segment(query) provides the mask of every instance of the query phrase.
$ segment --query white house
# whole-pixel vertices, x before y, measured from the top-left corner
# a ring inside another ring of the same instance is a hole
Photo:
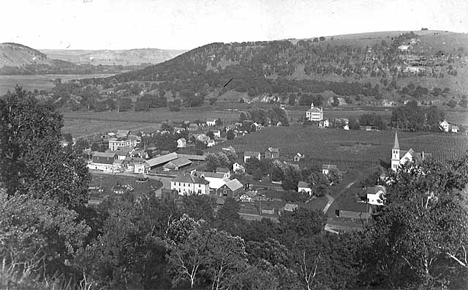
[[[323,119],[323,109],[321,108],[315,108],[312,102],[311,104],[311,108],[307,111],[306,112],[306,119],[310,121],[322,121]]]
[[[187,142],[185,138],[179,138],[177,141],[177,148],[185,148],[187,146]]]
[[[330,171],[330,170],[335,169],[337,170],[337,166],[335,165],[325,164],[323,165],[322,166],[322,172],[324,175],[328,175]]]
[[[371,204],[372,205],[381,205],[385,204],[383,203],[385,199],[386,189],[384,186],[378,185],[374,187],[367,187],[366,189],[367,203]]]
[[[210,192],[209,185],[208,181],[201,177],[194,176],[191,174],[184,173],[186,174],[179,175],[175,178],[171,180],[171,190],[175,190],[181,195],[204,194],[209,194]]]
[[[261,159],[261,155],[260,152],[246,151],[244,153],[244,163],[246,163],[250,158],[254,157],[258,159],[259,160]]]
[[[449,132],[450,128],[450,124],[445,120],[439,123],[439,127],[445,132]]]
[[[302,192],[307,193],[310,195],[312,195],[312,190],[307,182],[301,181],[299,181],[298,186],[298,192]]]
[[[112,172],[115,168],[116,170],[116,166],[114,163],[117,159],[117,154],[113,153],[95,152],[94,151],[92,158],[92,162],[91,162],[86,166],[90,169],[99,170],[107,172]]]
[[[216,119],[210,119],[206,121],[206,125],[209,126],[215,126],[216,124]]]

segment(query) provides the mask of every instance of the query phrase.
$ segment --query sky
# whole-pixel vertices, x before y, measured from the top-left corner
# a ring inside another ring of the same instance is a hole
[[[0,0],[0,42],[15,42],[37,49],[130,49],[134,48],[191,49],[213,42],[231,42],[258,41],[295,38],[306,38],[377,31],[420,30],[423,26],[429,29],[468,33],[468,0],[266,0]]]

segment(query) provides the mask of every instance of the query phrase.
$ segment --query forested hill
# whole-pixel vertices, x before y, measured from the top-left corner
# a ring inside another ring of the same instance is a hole
[[[135,71],[126,73],[104,80],[93,80],[110,87],[109,83],[142,82],[151,82],[151,85],[139,84],[148,90],[169,92],[183,100],[198,97],[218,98],[226,91],[231,90],[252,98],[264,94],[279,94],[295,92],[321,93],[329,90],[339,96],[358,96],[394,99],[404,94],[416,98],[436,99],[444,89],[456,98],[461,97],[468,92],[468,85],[464,80],[468,79],[466,63],[468,59],[468,34],[422,30],[413,32],[384,32],[327,37],[322,37],[300,40],[296,39],[262,42],[228,43],[213,43],[192,50],[166,62]]]

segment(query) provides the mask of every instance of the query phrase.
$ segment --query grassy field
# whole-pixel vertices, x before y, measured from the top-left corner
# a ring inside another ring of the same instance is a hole
[[[0,75],[0,96],[6,94],[8,90],[13,91],[16,85],[20,86],[26,90],[32,91],[36,89],[39,90],[50,90],[55,86],[53,80],[60,78],[64,82],[74,79],[93,78],[104,77],[111,76],[108,74],[102,74],[80,75],[56,75],[50,74],[52,75]]]
[[[122,185],[128,184],[134,188],[133,194],[136,196],[144,194],[152,191],[161,187],[162,183],[156,180],[151,179],[147,182],[141,183],[137,182],[137,177],[126,176],[120,175],[115,175],[100,173],[92,172],[92,180],[90,183],[90,187],[98,187],[102,186],[105,190],[104,189],[104,194],[112,194],[111,190],[118,182]]]
[[[283,158],[292,160],[293,155],[299,152],[306,155],[305,163],[311,162],[356,165],[364,165],[386,163],[390,161],[391,150],[394,142],[394,131],[346,131],[338,129],[321,129],[311,126],[294,125],[289,127],[269,127],[257,132],[236,139],[211,148],[210,151],[218,151],[222,147],[233,146],[238,152],[249,151],[258,151],[263,152],[269,147],[278,147]],[[439,160],[453,158],[464,155],[468,147],[468,136],[463,135],[421,132],[399,132],[399,142],[401,150],[407,150],[411,148],[416,151],[433,153],[434,157]]]

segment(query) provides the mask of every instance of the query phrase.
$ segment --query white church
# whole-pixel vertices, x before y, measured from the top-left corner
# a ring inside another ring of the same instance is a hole
[[[397,132],[395,132],[395,138],[394,145],[392,151],[391,166],[392,170],[396,172],[397,171],[399,166],[402,165],[406,164],[408,162],[413,162],[418,163],[424,160],[429,157],[433,157],[431,153],[419,152],[415,152],[412,148],[406,151],[404,150],[400,150]]]

